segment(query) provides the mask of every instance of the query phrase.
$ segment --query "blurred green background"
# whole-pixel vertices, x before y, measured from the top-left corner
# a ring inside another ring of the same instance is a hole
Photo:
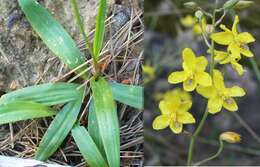
[[[145,54],[145,65],[154,68],[154,77],[151,77],[145,84],[145,110],[144,114],[145,128],[145,165],[186,165],[186,161],[189,142],[189,138],[186,134],[177,135],[173,134],[169,129],[158,131],[152,130],[152,122],[155,117],[160,114],[158,106],[159,101],[155,98],[158,93],[163,93],[176,87],[181,87],[181,85],[172,85],[167,82],[167,78],[170,73],[181,68],[181,52],[183,48],[188,47],[192,48],[198,55],[206,55],[207,48],[201,36],[202,35],[194,35],[192,28],[187,28],[182,25],[180,20],[188,15],[194,16],[194,10],[185,8],[183,4],[189,1],[179,0],[147,0],[145,3],[145,25],[146,29],[144,38]],[[236,74],[233,69],[229,67],[225,67],[225,78],[227,85],[238,85],[244,88],[247,92],[246,96],[238,99],[239,111],[234,114],[230,112],[223,110],[218,114],[209,116],[195,147],[194,161],[196,162],[205,158],[215,153],[218,148],[218,137],[221,132],[226,131],[234,131],[242,134],[242,141],[237,144],[226,144],[224,151],[218,158],[204,165],[260,165],[260,110],[260,90],[259,83],[256,77],[251,64],[248,58],[243,58],[240,62],[246,70],[246,74],[241,77]],[[260,27],[260,0],[256,0],[251,7],[237,10],[227,13],[222,23],[230,28],[233,23],[233,17],[234,13],[239,15],[240,21],[239,25],[243,31],[248,31],[256,38],[256,42],[248,45],[255,56],[254,58],[259,68],[260,62]],[[198,123],[201,118],[206,104],[206,100],[193,92],[193,105],[190,111],[196,118]],[[211,14],[215,1],[197,0],[196,3]],[[187,125],[183,128],[190,132],[194,131],[196,126],[192,125]],[[226,1],[218,1],[219,8]],[[216,16],[221,17],[221,13]],[[223,68],[222,65],[217,67]]]

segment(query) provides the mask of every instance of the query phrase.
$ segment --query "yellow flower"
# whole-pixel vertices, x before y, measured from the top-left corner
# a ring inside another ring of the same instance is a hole
[[[208,63],[207,59],[204,56],[196,57],[194,53],[191,49],[187,48],[185,48],[182,54],[184,63],[182,65],[184,71],[173,72],[169,75],[168,80],[169,83],[175,84],[183,82],[183,87],[185,91],[193,91],[197,86],[199,84],[203,86],[211,86],[212,82],[211,78],[209,74],[205,72],[206,67]]]
[[[207,23],[205,18],[202,18],[201,23],[202,24],[201,27],[199,23],[194,24],[193,28],[193,32],[196,36],[197,35],[203,34],[201,33],[206,31]],[[202,26],[202,30],[201,28]]]
[[[180,19],[181,24],[186,27],[191,27],[197,22],[196,18],[192,17],[194,16],[188,15]]]
[[[225,86],[223,77],[221,72],[217,70],[214,70],[213,75],[213,84],[212,86],[206,87],[201,86],[197,87],[197,92],[204,97],[209,99],[208,102],[208,111],[212,114],[214,114],[221,111],[222,107],[230,111],[237,111],[238,109],[237,103],[235,101],[233,97],[240,97],[245,95],[245,91],[241,88],[238,86],[234,86],[230,88],[226,88]]]
[[[193,27],[193,34],[198,35],[202,34],[202,30],[203,28],[203,31],[205,31],[207,24],[206,19],[204,18],[202,18],[202,28],[201,30],[201,27],[197,19],[194,17],[190,15],[189,15],[185,16],[186,17],[180,19],[181,24],[185,27]]]
[[[170,101],[173,100],[179,100],[181,103],[192,102],[192,100],[191,95],[187,92],[180,89],[181,88],[176,88],[176,89],[169,91],[168,90],[165,94],[164,92],[163,99],[164,100]]]
[[[144,83],[148,83],[149,82],[155,78],[155,71],[154,67],[153,67],[149,65],[143,65],[142,68],[143,72],[145,76],[144,79]]]
[[[179,100],[162,100],[161,102],[160,100],[159,106],[161,113],[161,115],[157,116],[153,122],[153,129],[158,130],[160,130],[168,127],[169,126],[172,131],[177,134],[181,133],[183,129],[183,124],[188,124],[195,123],[195,119],[194,118],[188,111],[191,107],[192,106],[192,102],[181,103],[181,101]]]
[[[232,30],[228,29],[225,25],[220,25],[220,28],[224,31],[212,34],[211,37],[216,43],[223,45],[228,45],[228,51],[229,51],[233,54],[238,57],[240,57],[240,53],[245,56],[250,57],[254,56],[253,55],[253,54],[249,49],[247,45],[249,43],[251,43],[255,41],[255,39],[250,33],[246,32],[238,33],[237,30],[237,25],[239,21],[239,20],[238,16],[235,16],[235,19],[232,28]]]
[[[179,88],[175,88],[175,89],[167,91],[164,93],[156,93],[154,96],[155,99],[159,101],[161,100],[165,100],[169,101],[172,100],[176,100],[176,98],[182,102],[184,103],[186,102],[190,102],[188,101],[192,102],[192,98],[190,94],[187,92]]]
[[[241,141],[241,138],[239,134],[234,132],[224,132],[220,135],[220,139],[229,143],[233,143],[231,144],[236,143],[237,143]]]
[[[245,71],[243,68],[243,66],[237,62],[241,59],[240,55],[239,57],[231,53],[226,52],[222,51],[214,50],[214,60],[220,64],[225,64],[230,63],[233,69],[235,69],[239,75],[243,75]],[[208,52],[209,53],[210,53],[209,49]]]

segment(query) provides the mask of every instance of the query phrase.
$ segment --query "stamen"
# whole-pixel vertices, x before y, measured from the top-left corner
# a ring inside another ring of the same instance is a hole
[[[245,44],[240,44],[240,48],[244,50],[248,50],[250,48]]]
[[[180,123],[176,121],[175,123],[174,121],[174,125],[176,128],[180,128],[181,126],[181,124]]]
[[[188,81],[188,85],[192,85],[193,83],[193,79],[189,79]]]
[[[230,98],[229,98],[224,101],[228,104],[232,104],[233,102],[234,101]]]

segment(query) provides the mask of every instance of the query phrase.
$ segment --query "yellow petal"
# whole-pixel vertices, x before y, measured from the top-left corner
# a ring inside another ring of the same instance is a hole
[[[245,47],[240,47],[240,51],[244,56],[249,57],[253,57],[253,53],[251,52],[247,46],[243,46]]]
[[[206,98],[210,98],[216,96],[217,91],[216,90],[214,86],[205,87],[203,86],[198,86],[196,89],[197,92],[202,96]]]
[[[179,107],[177,111],[178,112],[179,111],[180,112],[184,112],[188,111],[191,107],[192,105],[192,101],[189,101],[182,103]]]
[[[173,111],[174,113],[179,106],[180,104],[180,102],[175,100],[170,101],[162,100],[161,102],[160,100],[159,107],[159,108],[162,114],[167,115],[171,114]]]
[[[210,75],[208,73],[204,72],[197,72],[195,75],[196,82],[201,85],[204,86],[211,86],[212,85],[212,81]]]
[[[233,42],[228,46],[228,51],[230,51],[233,56],[236,57],[240,57],[240,50],[241,50],[239,45],[237,43]]]
[[[183,124],[182,124],[178,122],[171,121],[170,124],[170,129],[176,134],[177,134],[181,133],[183,128]]]
[[[228,57],[228,53],[223,51],[219,51],[215,50],[214,53],[215,55],[214,60],[217,61],[222,61]]]
[[[220,30],[221,29],[226,32],[233,34],[231,30],[226,27],[225,25],[221,24],[220,26]]]
[[[214,85],[218,90],[222,90],[225,89],[224,80],[222,74],[219,70],[214,70],[213,73],[213,81]]]
[[[233,41],[233,37],[232,33],[226,32],[217,32],[219,33],[215,33],[211,35],[211,39],[215,41],[217,43],[223,45],[228,45]]]
[[[194,90],[196,88],[197,84],[195,79],[188,78],[188,79],[183,82],[183,86],[184,90],[189,92]]]
[[[251,34],[247,32],[244,32],[237,35],[237,37],[238,41],[245,44],[250,43],[255,41],[255,39]]]
[[[184,71],[179,71],[177,72],[173,72],[169,75],[168,80],[169,83],[174,84],[182,82],[186,80],[187,78],[187,73]]]
[[[202,30],[200,25],[198,24],[200,23],[198,23],[194,25],[193,28],[193,34],[198,35],[202,34]]]
[[[177,121],[183,124],[188,124],[195,123],[196,122],[194,117],[193,116],[193,115],[186,111],[187,112],[178,112],[177,119]]]
[[[243,66],[236,62],[237,61],[232,61],[231,63],[232,67],[236,70],[239,75],[243,75],[245,71],[244,72]]]
[[[196,19],[190,15],[189,15],[185,16],[185,17],[180,19],[181,24],[186,27],[191,27],[196,23]]]
[[[179,95],[181,99],[182,102],[191,102],[192,100],[192,99],[191,95],[187,92],[182,90],[183,91],[180,91]]]
[[[237,143],[241,141],[241,137],[240,134],[230,131],[226,131],[228,132],[224,132],[220,135],[220,139],[229,143],[233,143],[231,144]]]
[[[237,111],[238,109],[238,107],[234,99],[233,98],[229,98],[225,100],[224,99],[223,107],[228,110],[231,111]]]
[[[245,95],[245,93],[244,89],[238,86],[234,86],[230,88],[228,88],[229,94],[231,97],[241,97]]]
[[[206,67],[207,67],[208,63],[207,59],[203,56],[201,56],[197,58],[196,61],[196,70],[199,71],[205,71]]]
[[[157,116],[154,120],[152,124],[153,128],[153,129],[158,130],[163,129],[169,126],[171,118],[170,120],[170,117],[167,115],[159,115],[161,116]]]
[[[228,56],[227,58],[220,62],[218,63],[221,64],[226,64],[231,62],[232,60],[231,56]]]
[[[193,51],[189,48],[185,48],[182,53],[183,59],[184,63],[183,61],[183,66],[184,70],[191,69],[189,70],[193,70],[195,68],[196,64],[196,57]]]
[[[232,27],[232,31],[236,36],[237,32],[237,25],[239,21],[239,19],[237,15],[236,14],[235,19]]]
[[[221,111],[222,105],[223,105],[223,101],[219,96],[215,96],[215,97],[209,99],[208,104],[208,112],[212,114],[214,114]]]

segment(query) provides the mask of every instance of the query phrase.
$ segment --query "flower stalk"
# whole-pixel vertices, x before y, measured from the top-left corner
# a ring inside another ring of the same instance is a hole
[[[206,106],[206,108],[202,118],[197,128],[191,138],[189,147],[187,163],[187,166],[191,166],[192,162],[193,155],[194,149],[194,145],[199,134],[203,126],[204,125],[209,113],[208,110],[208,106]],[[215,64],[214,61],[214,42],[211,38],[211,48],[210,46],[211,54],[210,71],[211,78],[213,76],[214,64]],[[213,29],[212,32],[216,31],[215,30],[215,24],[216,10],[213,11],[212,24]]]
[[[213,155],[209,157],[194,164],[194,166],[199,166],[203,164],[216,158],[220,155],[224,148],[224,143],[220,138],[219,140],[219,147],[216,153]]]

